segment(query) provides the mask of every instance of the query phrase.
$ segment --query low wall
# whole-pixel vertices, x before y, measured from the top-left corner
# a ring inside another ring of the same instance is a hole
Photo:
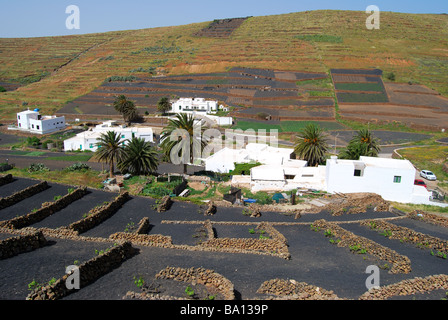
[[[43,181],[37,184],[26,188],[13,194],[10,196],[4,198],[0,198],[0,209],[4,209],[5,208],[13,205],[25,199],[43,191],[49,188],[49,184],[45,181]]]
[[[312,227],[325,231],[331,231],[332,235],[340,240],[337,244],[338,247],[349,247],[358,246],[366,250],[367,253],[375,256],[382,260],[392,263],[390,273],[407,273],[411,272],[411,264],[410,259],[406,256],[398,254],[397,252],[389,248],[383,246],[371,240],[354,234],[350,231],[346,230],[334,223],[321,219],[313,222]]]
[[[130,199],[129,193],[126,192],[116,197],[112,202],[102,206],[95,208],[91,210],[86,218],[80,220],[71,224],[66,228],[79,232],[77,233],[82,233],[87,231],[98,225],[110,217],[114,214],[120,209],[122,205]]]
[[[73,202],[81,198],[88,193],[87,187],[79,187],[79,188],[57,200],[51,203],[45,203],[41,208],[34,212],[5,221],[0,222],[0,227],[15,229],[22,228],[34,224],[59,211],[71,204]]]
[[[14,237],[8,238],[0,241],[0,260],[9,258],[17,255],[21,253],[29,252],[44,246],[47,242],[41,231],[33,231],[28,234],[21,235]]]
[[[128,242],[123,243],[118,245],[79,266],[80,284],[80,288],[83,288],[121,265],[123,261],[127,260],[136,254],[137,250]],[[76,291],[76,289],[67,289],[66,282],[71,275],[72,274],[67,274],[54,282],[53,284],[45,286],[31,292],[26,298],[26,300],[55,300],[60,299]]]
[[[13,182],[13,180],[14,180],[12,175],[10,174],[6,174],[8,175],[0,176],[0,186],[2,186],[9,183]]]

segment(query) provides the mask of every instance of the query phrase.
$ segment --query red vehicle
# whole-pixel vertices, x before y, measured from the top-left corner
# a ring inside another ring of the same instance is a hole
[[[414,185],[420,185],[425,187],[426,189],[427,187],[426,183],[422,180],[418,179],[417,179],[414,180]]]

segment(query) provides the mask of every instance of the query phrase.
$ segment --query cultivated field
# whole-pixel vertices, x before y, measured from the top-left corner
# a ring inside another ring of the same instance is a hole
[[[154,199],[116,194],[93,189],[83,189],[50,183],[42,189],[30,191],[39,181],[19,178],[11,180],[2,179],[0,236],[1,254],[0,295],[1,299],[50,298],[94,300],[206,298],[225,299],[269,299],[274,298],[298,300],[317,299],[445,299],[448,288],[446,253],[448,249],[447,219],[423,213],[419,216],[393,213],[386,209],[388,204],[374,197],[367,198],[339,199],[338,205],[308,210],[302,205],[289,212],[272,212],[261,209],[261,217],[256,218],[245,215],[242,207],[218,207],[215,214],[206,216],[197,205],[176,201],[163,212],[157,212],[159,203]],[[68,265],[78,265],[81,270],[90,270],[89,275],[84,275],[81,290],[58,290]],[[370,265],[379,266],[381,289],[367,292],[366,285],[366,268]],[[16,243],[17,250],[12,253],[7,250],[7,243]],[[36,282],[47,287],[46,291],[36,290]],[[32,242],[34,247],[22,247],[28,241]],[[195,293],[189,296],[187,287]],[[146,286],[137,287],[143,280]]]

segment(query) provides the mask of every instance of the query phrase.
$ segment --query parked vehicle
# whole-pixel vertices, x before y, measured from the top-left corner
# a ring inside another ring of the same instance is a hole
[[[418,179],[415,179],[414,184],[415,185],[420,185],[425,187],[426,189],[427,187],[426,183],[422,180]]]
[[[420,176],[428,180],[435,181],[437,179],[435,175],[431,171],[427,170],[423,170],[420,172]]]

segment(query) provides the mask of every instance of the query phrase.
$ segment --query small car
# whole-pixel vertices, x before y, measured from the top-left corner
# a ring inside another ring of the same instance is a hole
[[[431,171],[427,170],[423,170],[420,172],[420,176],[428,180],[435,181],[437,179],[435,175]]]
[[[422,180],[418,179],[417,179],[414,180],[414,185],[417,185],[424,186],[426,189],[427,187],[426,183]]]

